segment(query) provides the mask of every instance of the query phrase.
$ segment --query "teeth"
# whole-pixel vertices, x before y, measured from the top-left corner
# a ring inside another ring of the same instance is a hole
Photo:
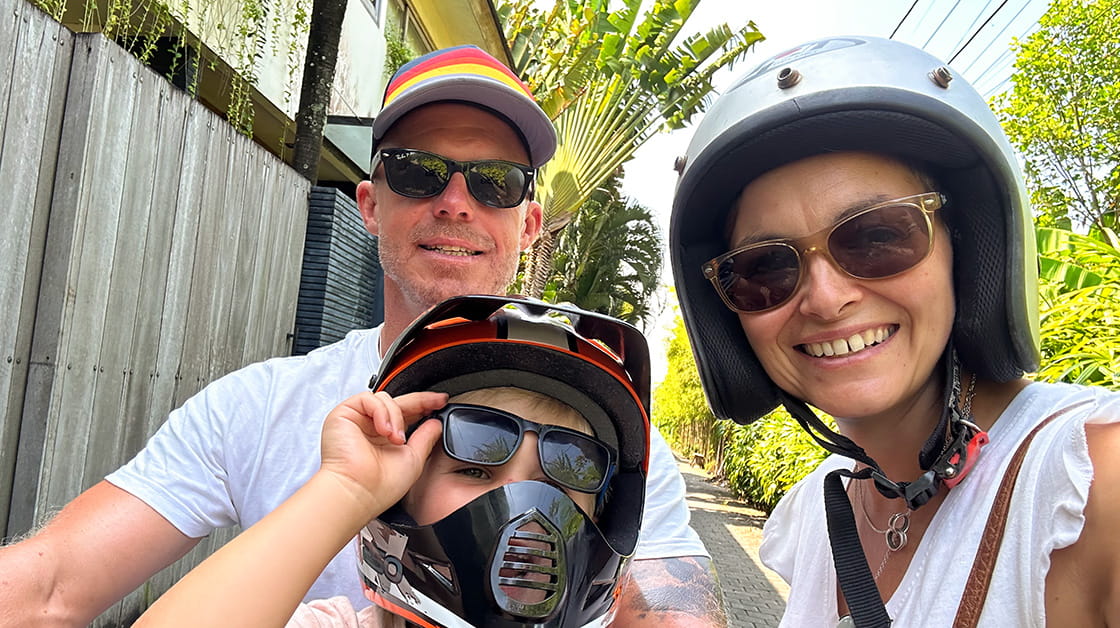
[[[426,250],[438,252],[449,255],[460,256],[469,256],[476,255],[479,253],[462,247],[450,246],[423,246]]]
[[[832,341],[820,343],[809,343],[801,345],[801,349],[814,357],[830,356],[841,356],[856,352],[875,345],[887,339],[892,333],[889,327],[881,327],[873,330],[867,330],[853,335],[846,339],[837,339]]]

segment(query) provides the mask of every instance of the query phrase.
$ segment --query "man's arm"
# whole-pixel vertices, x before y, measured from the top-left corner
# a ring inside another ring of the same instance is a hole
[[[104,480],[77,497],[40,531],[28,538],[12,545],[0,548],[0,609],[0,626],[84,626],[114,603],[128,594],[161,569],[185,555],[200,540],[186,536],[140,499]]]
[[[629,576],[623,587],[615,624],[619,626],[656,626],[670,628],[675,626],[718,627],[727,626],[720,590],[702,542],[690,527],[685,484],[672,453],[655,426],[651,431],[649,471],[641,533],[635,560],[630,565]]]
[[[405,427],[447,403],[445,394],[428,392],[407,394],[395,399],[384,393],[365,392],[348,398],[325,418],[321,440],[321,469],[290,498],[193,569],[148,609],[135,625],[160,627],[235,626],[242,628],[283,625],[291,616],[306,593],[332,558],[370,521],[402,498],[416,480],[442,431],[439,421],[426,421],[405,441]],[[261,595],[262,585],[268,594]]]
[[[719,588],[710,570],[710,561],[704,557],[695,556],[673,558],[636,560],[631,563],[628,577],[624,585],[613,625],[622,626],[658,626],[666,628],[685,627],[726,627],[727,621]]]

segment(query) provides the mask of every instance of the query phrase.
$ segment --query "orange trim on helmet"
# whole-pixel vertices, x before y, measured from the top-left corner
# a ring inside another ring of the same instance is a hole
[[[642,460],[641,470],[648,473],[650,429],[650,420],[645,407],[621,362],[614,358],[614,350],[606,352],[593,340],[569,332],[568,336],[577,339],[577,347],[593,349],[586,352],[573,351],[566,347],[518,339],[503,338],[497,335],[497,323],[491,319],[461,323],[457,325],[446,324],[450,321],[462,321],[466,319],[457,318],[444,320],[425,327],[427,331],[440,326],[439,334],[426,335],[414,340],[397,352],[399,356],[393,369],[384,377],[377,391],[382,390],[403,371],[419,360],[436,351],[466,344],[477,344],[485,342],[512,343],[534,346],[563,353],[593,364],[610,375],[622,384],[641,413],[645,435],[645,455]],[[488,331],[480,333],[480,326],[489,327]]]
[[[388,598],[384,597],[377,591],[366,586],[366,597],[382,608],[424,628],[445,628],[440,624],[434,623],[426,617],[419,615],[405,607],[400,606]]]

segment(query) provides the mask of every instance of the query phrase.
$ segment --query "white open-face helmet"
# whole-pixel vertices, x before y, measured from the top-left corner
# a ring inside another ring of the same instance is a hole
[[[808,156],[835,151],[869,151],[894,156],[928,170],[952,202],[941,213],[952,235],[956,313],[951,339],[965,367],[983,377],[1005,382],[1038,367],[1037,266],[1032,219],[1017,159],[985,99],[941,61],[920,49],[895,41],[870,37],[838,37],[810,42],[769,59],[734,83],[714,104],[697,127],[685,157],[678,161],[679,178],[670,227],[672,266],[684,320],[708,402],[716,416],[746,424],[766,414],[782,402],[782,394],[763,370],[745,337],[736,314],[726,307],[701,270],[703,263],[727,251],[727,213],[746,184],[767,171]]]

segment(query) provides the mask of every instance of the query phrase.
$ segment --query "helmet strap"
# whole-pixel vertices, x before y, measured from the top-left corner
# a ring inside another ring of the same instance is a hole
[[[782,393],[782,402],[802,427],[825,449],[863,463],[864,467],[856,471],[837,469],[827,474],[824,480],[824,498],[829,538],[839,585],[855,626],[885,628],[891,624],[858,535],[852,505],[844,488],[841,476],[857,480],[872,479],[880,493],[889,498],[901,498],[911,511],[925,504],[939,492],[942,482],[951,488],[961,481],[974,464],[981,447],[988,442],[987,434],[973,422],[971,407],[975,390],[976,374],[972,375],[963,405],[961,400],[960,362],[951,344],[943,360],[946,367],[945,401],[937,425],[919,453],[919,463],[925,472],[912,482],[894,482],[887,477],[877,463],[853,441],[828,428],[804,402]]]

